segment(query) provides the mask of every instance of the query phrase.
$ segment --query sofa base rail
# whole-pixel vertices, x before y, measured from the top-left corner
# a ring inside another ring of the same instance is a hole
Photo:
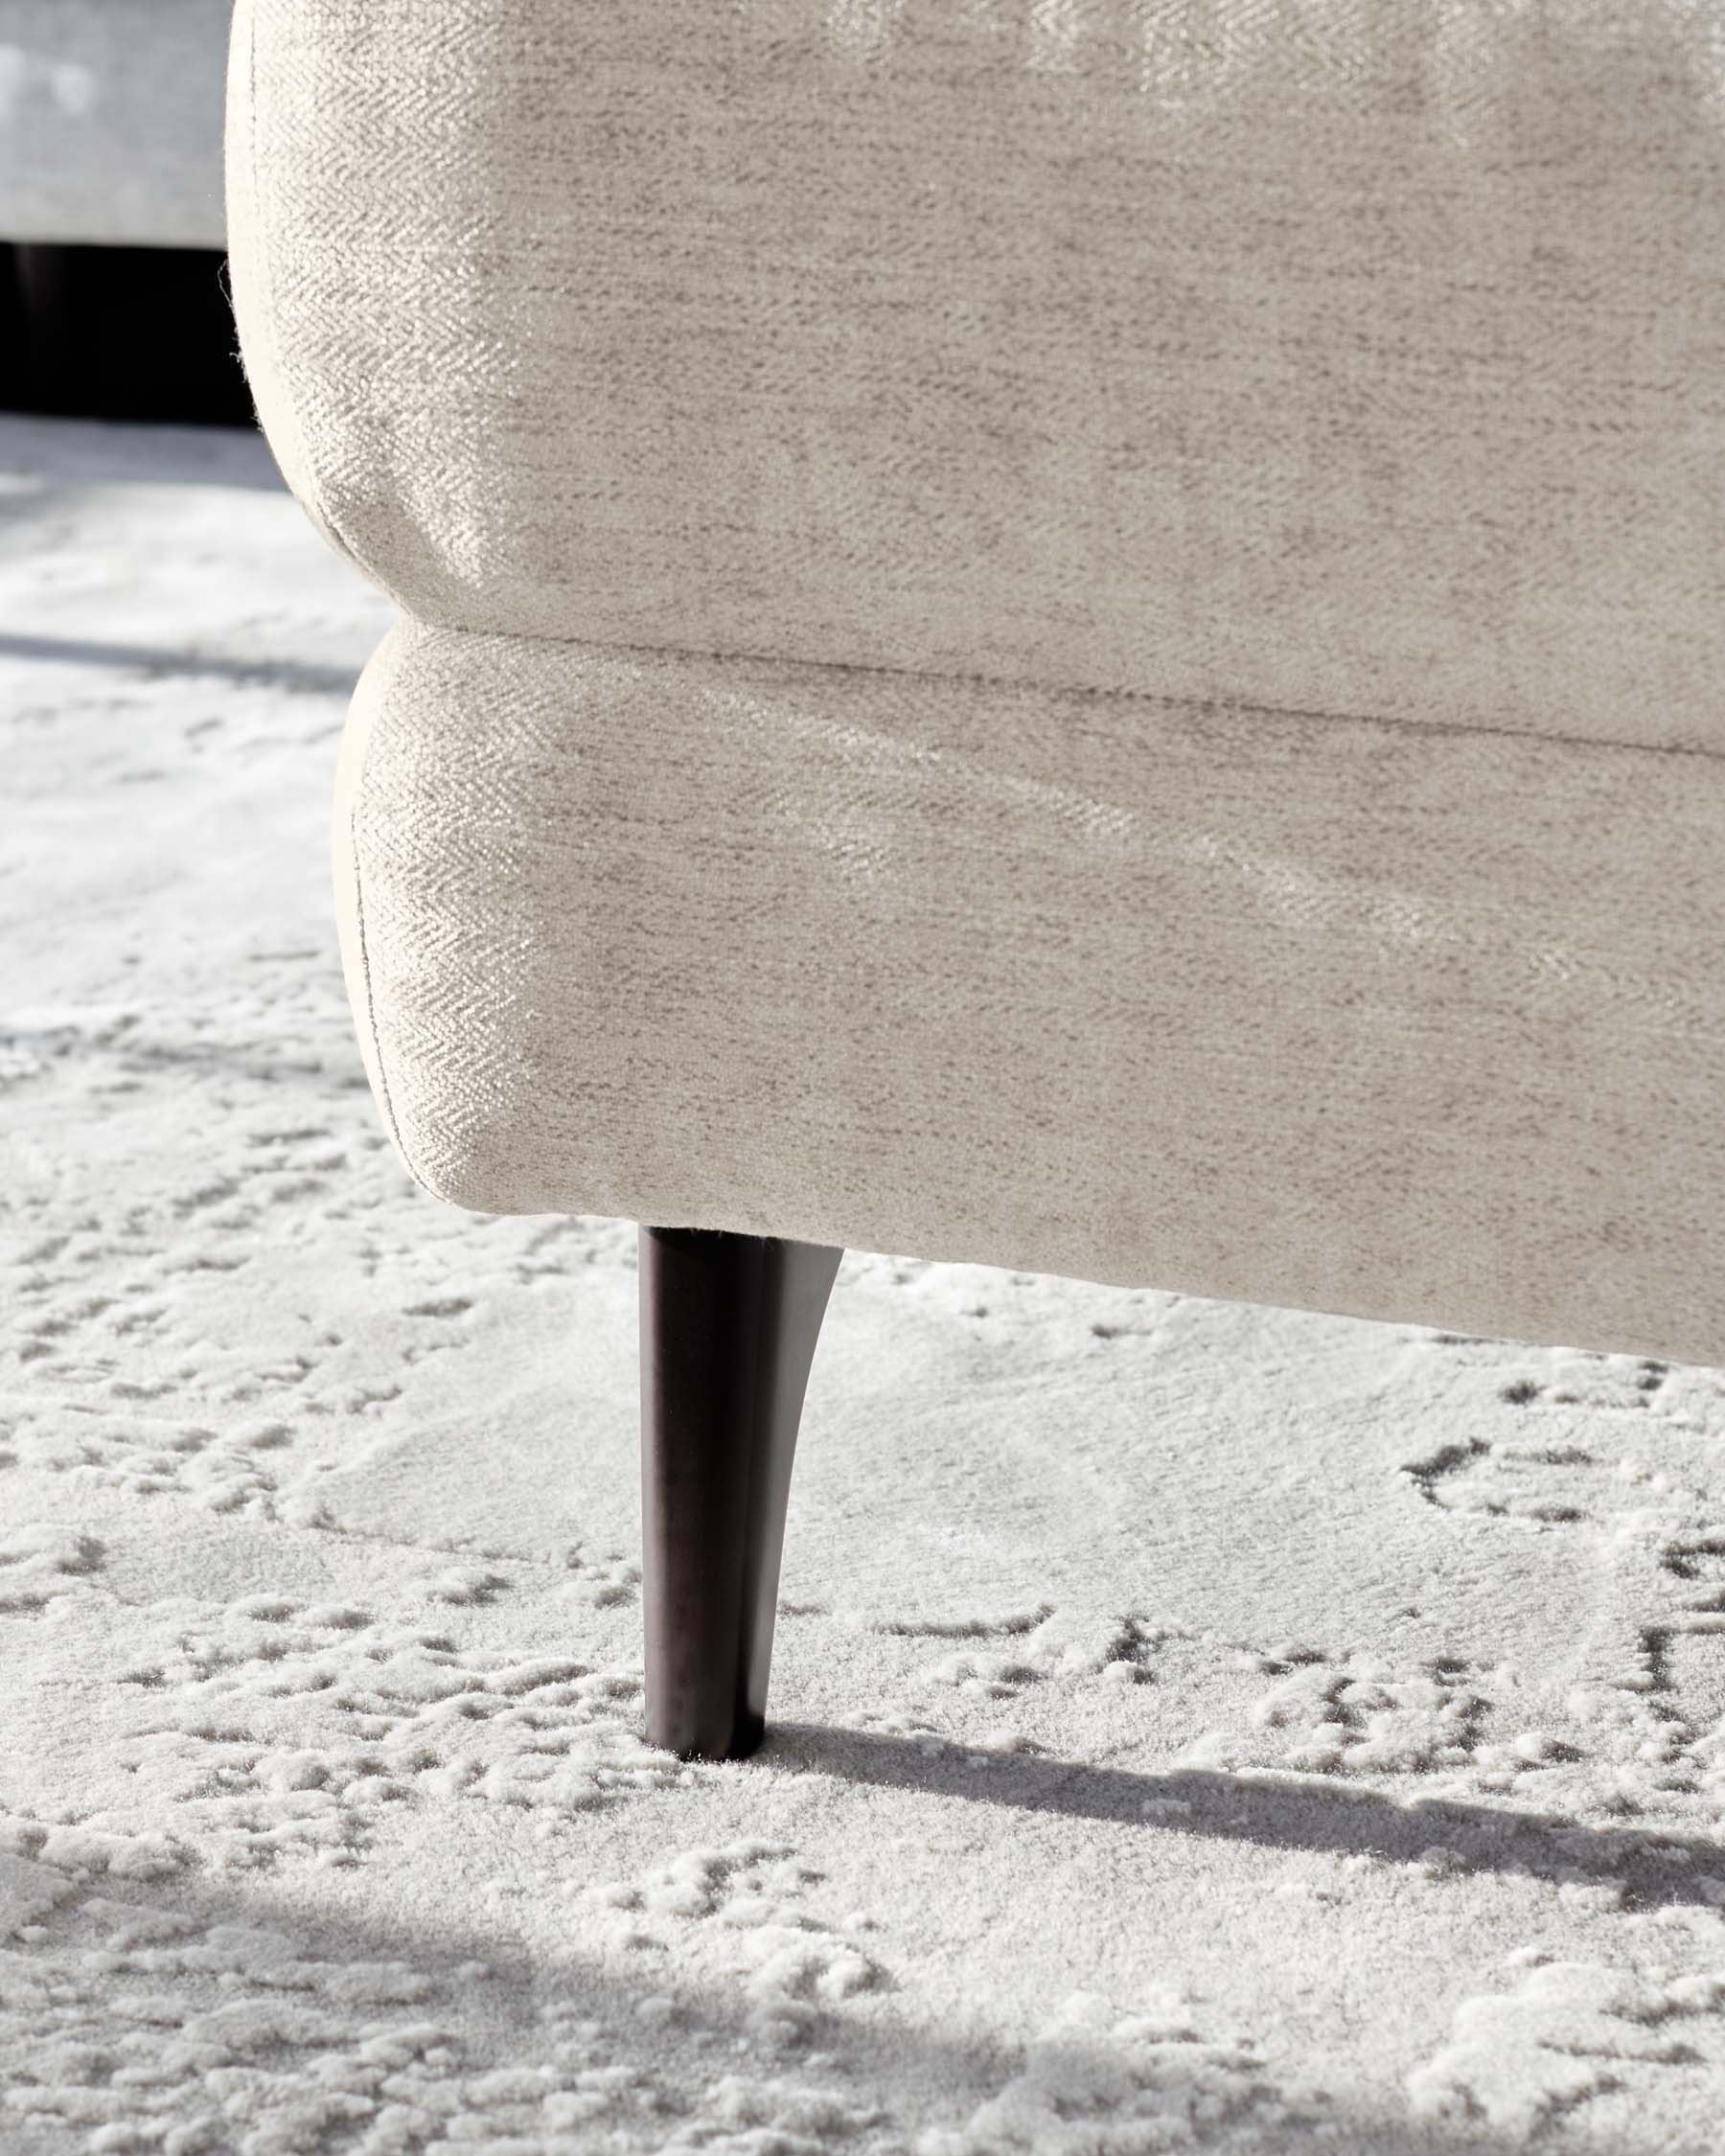
[[[1725,757],[1493,733],[760,660],[541,643],[401,622],[361,677],[343,745],[334,825],[343,955],[374,1090],[406,1166],[437,1196],[485,1213],[583,1214],[702,1227],[1708,1365],[1725,1364]]]

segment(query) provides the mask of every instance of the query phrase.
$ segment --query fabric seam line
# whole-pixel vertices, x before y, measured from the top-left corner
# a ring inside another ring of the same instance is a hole
[[[358,850],[359,838],[356,805],[363,767],[355,778],[355,805],[349,811],[349,841],[353,871],[354,900],[360,969],[366,1006],[366,1021],[377,1062],[383,1112],[396,1149],[415,1182],[434,1197],[438,1195],[417,1168],[404,1142],[395,1109],[378,1020],[366,930],[363,892],[364,877]]]
[[[850,661],[811,659],[763,652],[714,650],[483,629],[430,619],[385,586],[385,592],[409,625],[440,633],[560,650],[742,666],[765,666],[927,683],[999,689],[1083,700],[1155,705],[1185,714],[1211,717],[1243,710],[1264,719],[1282,719],[1312,724],[1391,728],[1436,736],[1470,736],[1569,748],[1691,758],[1711,764],[1725,762],[1725,751],[1685,743],[1646,743],[1485,724],[1372,714],[1339,713],[1243,700],[1237,703],[1118,688],[1058,685],[1032,678]]]

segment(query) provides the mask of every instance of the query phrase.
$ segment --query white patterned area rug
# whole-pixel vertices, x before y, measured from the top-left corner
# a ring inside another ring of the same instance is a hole
[[[0,1443],[0,2150],[204,2152],[708,2150],[1118,2156],[1163,2150],[1702,2152],[1725,2136],[1725,1379],[1695,1369],[862,1255],[846,1259],[816,1362],[792,1507],[769,1745],[748,1764],[686,1769],[641,1741],[632,1229],[616,1222],[462,1216],[418,1194],[388,1153],[363,1085],[333,944],[326,811],[346,691],[384,612],[306,528],[249,438],[0,424],[0,706],[5,777],[4,1328]]]

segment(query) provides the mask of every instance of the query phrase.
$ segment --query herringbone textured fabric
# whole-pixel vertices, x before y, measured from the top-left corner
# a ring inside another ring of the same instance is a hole
[[[491,1211],[582,1210],[775,1233],[1725,1363],[1725,1125],[1715,1112],[1725,1015],[1725,764],[1699,756],[939,680],[885,672],[701,660],[403,626],[374,659],[356,702],[336,818],[351,979],[387,1114],[408,1164],[435,1193]]]
[[[346,949],[375,1086],[409,1162],[434,1190],[484,1209],[615,1211],[1687,1356],[1725,1360],[1721,781],[1725,738],[1725,0],[241,0],[230,76],[230,220],[242,336],[270,440],[307,509],[408,614],[357,701],[338,813]]]
[[[1725,745],[1719,658],[1725,628],[1725,9],[1719,0],[248,0],[240,12],[251,137],[237,170],[242,277],[270,319],[253,359],[270,432],[299,435],[296,476],[363,564],[422,616],[479,630],[957,673],[1356,716],[1396,716],[1615,740]]]

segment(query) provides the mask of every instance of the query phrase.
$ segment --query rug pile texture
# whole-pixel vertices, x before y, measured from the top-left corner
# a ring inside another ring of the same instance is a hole
[[[1725,1377],[1696,1368],[856,1253],[845,1258],[815,1369],[793,1498],[768,1746],[746,1765],[684,1767],[641,1740],[633,1227],[606,1218],[489,1219],[437,1206],[399,1168],[366,1092],[337,967],[329,883],[328,795],[346,698],[386,609],[311,534],[251,437],[0,422],[0,767],[5,772],[0,1058],[0,2149],[264,2156],[702,2149],[764,2156],[1133,2156],[1161,2150],[1698,2152],[1720,2147],[1725,2056]]]

